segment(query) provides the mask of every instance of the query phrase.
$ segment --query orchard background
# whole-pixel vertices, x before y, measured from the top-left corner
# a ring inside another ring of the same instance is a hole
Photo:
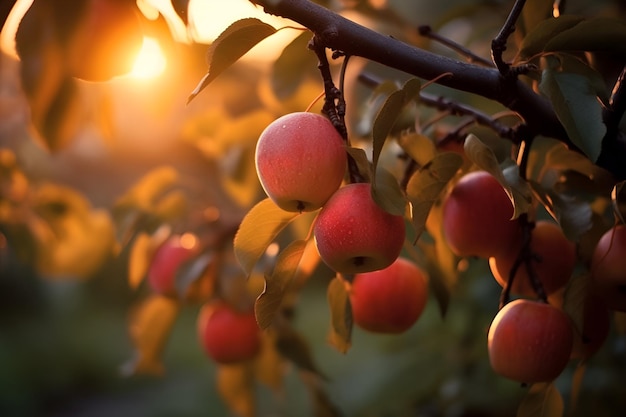
[[[499,375],[490,365],[486,337],[495,314],[516,295],[494,279],[487,257],[457,255],[444,235],[443,201],[467,172],[481,170],[496,178],[524,232],[538,229],[539,220],[557,224],[575,250],[576,261],[565,285],[546,297],[541,284],[529,296],[563,309],[571,320],[575,345],[586,346],[587,333],[582,331],[588,295],[593,293],[592,258],[599,237],[624,221],[626,147],[622,119],[625,108],[626,14],[622,1],[351,1],[278,1],[37,0],[1,2],[0,134],[0,416],[204,415],[279,416],[618,416],[626,410],[624,247],[614,269],[621,278],[602,305],[608,308],[608,335],[591,355],[575,355],[555,380],[526,385]],[[406,239],[402,253],[426,273],[429,288],[425,308],[406,332],[390,335],[366,331],[353,323],[348,302],[351,274],[336,274],[319,259],[309,232],[317,212],[284,212],[267,199],[255,170],[255,148],[262,131],[282,115],[307,111],[325,115],[350,143],[346,182],[373,182],[375,201],[387,211],[405,215]],[[245,362],[222,364],[205,354],[198,332],[201,313],[218,301],[243,308],[255,305],[257,321],[264,327],[257,356]],[[180,263],[173,286],[159,289],[151,283],[151,267],[166,270],[158,251],[170,236],[181,237],[183,250],[173,250]],[[526,232],[520,240],[523,266],[536,261]]]

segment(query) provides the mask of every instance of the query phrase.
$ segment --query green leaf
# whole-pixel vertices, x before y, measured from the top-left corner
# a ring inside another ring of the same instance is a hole
[[[554,37],[585,20],[581,17],[570,15],[564,15],[557,18],[551,18],[543,20],[536,25],[524,38],[521,45],[519,54],[522,59],[526,59],[531,58],[545,50],[546,46]]]
[[[277,332],[276,347],[280,354],[285,358],[289,360],[300,369],[310,372],[324,379],[327,379],[319,370],[316,364],[309,345],[306,340],[287,323],[282,323],[276,327]]]
[[[553,38],[549,40],[544,49],[546,51],[597,51],[610,52],[622,54],[626,54],[626,23],[623,18],[607,17],[598,17],[583,21],[560,33],[556,34]]]
[[[373,154],[372,159],[375,171],[377,166],[379,157],[385,142],[389,134],[401,113],[404,106],[414,99],[419,93],[421,87],[421,83],[417,78],[412,78],[407,81],[402,89],[396,91],[391,94],[384,103],[382,107],[375,118],[372,130],[373,140]]]
[[[355,163],[359,173],[365,180],[367,182],[371,182],[372,174],[372,169],[371,164],[367,157],[365,150],[358,148],[350,147],[346,147],[347,152],[350,158],[352,158]]]
[[[352,313],[348,290],[347,290],[345,281],[341,278],[337,276],[329,283],[327,291],[327,297],[331,315],[330,343],[340,352],[345,354],[351,348],[351,339],[353,323]]]
[[[545,0],[527,0],[523,8],[521,18],[516,26],[520,33],[525,36],[530,32],[538,25],[547,19],[552,19],[553,3]]]
[[[526,395],[520,404],[517,411],[516,417],[563,417],[564,405],[562,397],[560,393],[553,383],[536,383],[531,386]]]
[[[221,33],[215,41],[211,44],[207,53],[207,59],[209,63],[209,70],[188,98],[188,103],[192,100],[219,75],[239,59],[260,42],[277,31],[274,27],[255,18],[247,18],[236,21],[232,24]]]
[[[424,253],[426,261],[426,266],[429,278],[429,287],[438,304],[439,310],[441,317],[445,317],[449,306],[453,284],[456,280],[457,274],[454,262],[454,256],[447,247],[444,247],[445,242],[441,239],[437,239],[434,244],[418,241],[419,248]],[[417,255],[411,256],[417,260]]]
[[[579,334],[583,334],[584,313],[586,301],[589,293],[590,273],[583,273],[585,274],[578,275],[570,279],[565,290],[563,302],[563,309],[571,319]]]
[[[286,289],[296,273],[307,243],[307,240],[296,240],[283,249],[278,256],[273,270],[271,274],[265,276],[265,286],[264,291],[260,294],[255,303],[255,311],[257,322],[262,329],[265,329],[271,325],[279,309]]]
[[[243,268],[245,272],[249,275],[257,262],[264,253],[267,248],[274,240],[279,233],[294,219],[300,214],[282,210],[271,200],[267,198],[256,205],[248,212],[242,221],[236,234],[234,240],[234,249],[235,255],[239,263]]]
[[[589,203],[577,199],[574,196],[561,194],[551,189],[547,189],[533,181],[528,182],[532,189],[534,194],[542,204],[550,215],[558,222],[566,237],[572,241],[578,241],[581,236],[592,228],[593,212]]]
[[[272,88],[278,99],[284,99],[291,96],[296,92],[298,87],[307,76],[313,74],[317,71],[317,59],[314,53],[307,48],[312,35],[310,31],[304,31],[286,46],[272,66],[271,81]],[[298,68],[297,72],[293,68]]]
[[[488,172],[495,177],[504,188],[514,206],[513,220],[523,213],[528,212],[531,204],[531,191],[528,184],[520,178],[517,167],[511,160],[507,160],[509,165],[503,162],[504,170],[499,162],[494,152],[475,135],[469,134],[465,141],[464,148],[466,156],[480,168]]]
[[[412,222],[416,232],[416,241],[426,228],[426,221],[433,205],[450,180],[454,177],[456,173],[463,163],[463,159],[461,155],[451,152],[444,152],[438,154],[423,168],[415,172],[410,179],[407,185],[407,195],[412,207]]]
[[[592,83],[589,78],[579,74],[573,73],[560,72],[553,67],[546,68],[543,72],[539,88],[542,93],[549,98],[553,105],[557,116],[563,125],[571,141],[587,155],[594,163],[600,155],[602,140],[606,132],[606,127],[603,122],[602,115],[602,108],[597,98]],[[557,58],[553,58],[548,61],[553,61]]]
[[[402,216],[405,214],[406,208],[406,198],[397,180],[393,174],[384,168],[379,168],[376,173],[375,181],[372,185],[371,190],[373,200],[386,211],[392,214]]]

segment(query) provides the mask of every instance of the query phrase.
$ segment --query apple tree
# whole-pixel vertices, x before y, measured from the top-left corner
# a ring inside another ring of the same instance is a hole
[[[251,7],[228,21],[215,38],[205,42],[193,35],[212,23],[199,18],[202,1],[113,0],[35,1],[23,8],[14,35],[18,83],[27,111],[28,141],[51,158],[89,146],[94,137],[119,143],[145,128],[156,137],[163,133],[135,120],[122,127],[113,125],[133,106],[133,91],[145,99],[134,106],[163,107],[169,131],[189,152],[175,165],[176,155],[165,150],[148,167],[139,160],[159,144],[150,141],[115,155],[127,177],[80,178],[80,170],[61,180],[32,169],[23,146],[0,146],[0,273],[23,264],[43,280],[87,282],[117,273],[133,301],[126,328],[135,352],[122,367],[129,379],[144,374],[168,377],[163,357],[178,318],[191,313],[198,349],[215,367],[216,389],[233,416],[288,415],[285,395],[294,383],[307,393],[298,405],[305,415],[512,415],[524,416],[613,415],[622,408],[626,298],[626,129],[622,118],[626,109],[626,10],[620,1],[544,0],[463,2],[259,0],[240,1]],[[181,69],[170,80],[137,93],[125,79],[148,36],[156,39]],[[3,23],[24,2],[5,2],[0,10]],[[251,62],[249,53],[262,49],[273,58]],[[89,189],[111,188],[97,203]],[[594,409],[602,390],[610,400]],[[592,374],[606,382],[589,383]],[[112,90],[123,100],[110,100]]]

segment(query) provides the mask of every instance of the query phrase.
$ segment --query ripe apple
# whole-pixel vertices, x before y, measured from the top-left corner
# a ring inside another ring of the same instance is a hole
[[[176,284],[176,275],[181,266],[198,254],[200,250],[198,240],[194,235],[188,233],[181,235],[172,235],[158,247],[153,256],[147,275],[149,285],[155,293],[169,296],[173,296],[177,295]]]
[[[230,364],[249,360],[255,357],[261,348],[261,335],[253,310],[239,311],[232,306],[222,301],[204,305],[199,312],[197,324],[200,343],[204,351],[211,359],[220,364]]]
[[[532,265],[537,276],[543,285],[546,295],[550,295],[566,285],[573,273],[576,261],[576,251],[575,244],[567,239],[558,225],[551,222],[542,220],[537,222],[531,233],[530,249],[538,258],[532,260]],[[520,239],[509,251],[498,256],[489,258],[490,269],[497,282],[504,287],[521,248],[522,242]],[[517,270],[511,290],[512,293],[530,297],[536,296],[526,266],[522,263]]]
[[[143,35],[139,15],[139,11],[134,0],[85,0],[82,5],[82,13],[71,33],[67,50],[67,64],[70,75],[89,81],[105,81],[115,76],[123,75],[131,70],[135,60],[143,43]]]
[[[304,112],[298,112],[285,115],[277,119],[264,129],[257,143],[255,155],[256,170],[262,186],[268,196],[283,210],[295,212],[313,211],[323,206],[326,202],[341,185],[347,166],[347,155],[342,137],[327,118],[319,114]]]
[[[570,357],[574,338],[571,320],[563,311],[558,308],[545,303],[524,299],[517,299],[505,305],[497,314],[491,324],[488,335],[488,351],[491,367],[498,374],[506,378],[523,383],[549,382],[555,379],[566,367]]]
[[[384,210],[372,199],[370,183],[354,183],[342,187],[329,199],[316,218],[313,231],[316,245],[321,258],[330,268],[341,273],[357,273],[368,272],[382,269],[392,264],[400,254],[405,238],[405,225],[403,216],[393,215]]]
[[[474,171],[463,176],[446,197],[443,204],[443,229],[444,235],[453,252],[459,256],[474,256],[485,258],[498,255],[507,251],[517,241],[521,238],[521,229],[518,221],[511,220],[513,213],[513,206],[504,189],[492,175],[485,171]]]
[[[419,318],[426,304],[428,296],[428,285],[426,275],[416,264],[404,258],[400,257],[389,266],[381,270],[356,274],[351,286],[350,297],[354,322],[363,329],[378,333],[401,333],[409,329]]]
[[[622,225],[617,225],[606,232],[599,240],[592,256],[591,265],[592,283],[594,291],[602,298],[610,309],[623,312],[626,311],[626,226]]]

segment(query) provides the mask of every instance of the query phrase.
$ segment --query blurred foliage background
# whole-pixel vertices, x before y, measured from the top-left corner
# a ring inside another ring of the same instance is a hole
[[[267,122],[284,113],[304,110],[322,90],[314,66],[292,93],[277,93],[268,84],[272,63],[250,59],[236,64],[188,106],[186,99],[206,70],[204,59],[206,45],[168,44],[166,71],[151,80],[123,77],[103,84],[79,82],[80,103],[79,126],[70,144],[57,152],[48,152],[30,125],[28,104],[20,87],[19,62],[5,50],[0,58],[0,147],[13,153],[32,190],[46,183],[64,185],[84,196],[90,209],[112,212],[121,197],[150,171],[166,166],[177,172],[176,184],[185,195],[186,209],[168,219],[174,230],[184,231],[206,221],[207,209],[227,224],[237,222],[261,194],[253,168],[254,141]],[[196,339],[195,323],[198,306],[184,306],[164,347],[163,360],[166,370],[164,376],[122,376],[122,366],[132,358],[134,349],[128,333],[128,317],[147,289],[130,289],[126,262],[112,253],[85,277],[67,276],[41,277],[33,251],[24,263],[0,232],[0,416],[98,417],[103,416],[227,416],[230,412],[216,390],[215,367],[202,353]],[[345,416],[512,416],[525,392],[519,385],[495,376],[487,363],[486,330],[497,309],[500,289],[483,261],[471,261],[454,288],[447,316],[443,320],[432,297],[422,318],[409,332],[398,337],[374,335],[355,329],[352,349],[344,356],[327,344],[329,315],[326,298],[327,277],[310,277],[297,301],[293,325],[308,343],[321,372],[327,377],[323,389]],[[392,13],[377,15],[367,1],[346,2],[360,7],[344,13],[383,32],[397,33],[396,15],[404,17],[406,25],[429,24],[441,34],[488,58],[490,42],[504,19],[512,2],[451,0],[437,2],[394,0],[383,2]],[[573,416],[619,416],[626,410],[626,337],[616,321],[606,344],[587,365]],[[256,388],[260,416],[312,416],[311,398],[297,367],[289,367],[280,395],[261,385]],[[367,90],[354,86],[354,95],[348,106],[356,135],[372,112]],[[621,1],[569,1],[570,13],[609,14],[624,10]],[[429,90],[493,112],[499,108],[480,98],[434,86]],[[567,402],[574,400],[571,389],[578,370],[574,362],[556,383]],[[354,62],[354,71],[365,67],[384,78],[406,78],[378,65]],[[454,55],[443,47],[418,38],[415,42],[442,54]]]

